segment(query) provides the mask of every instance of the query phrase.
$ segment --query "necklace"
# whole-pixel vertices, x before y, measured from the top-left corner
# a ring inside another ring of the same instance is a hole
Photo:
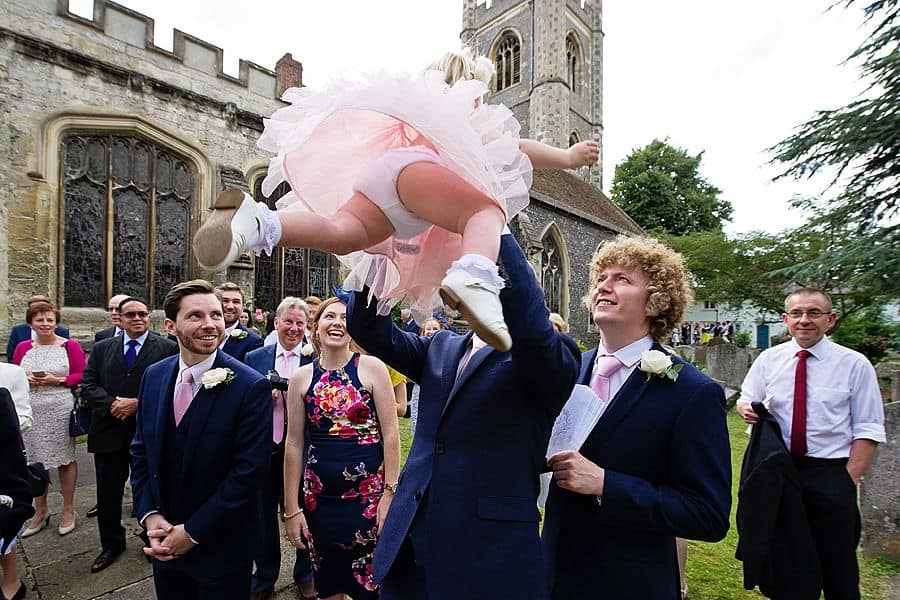
[[[325,362],[329,362],[333,358],[329,355],[327,355],[323,348],[318,358],[319,364],[322,369],[328,371],[334,370],[343,372],[345,366],[349,361],[353,354],[349,351],[341,353],[342,357],[339,361],[339,366],[332,368],[327,367]],[[327,357],[328,361],[325,361]]]

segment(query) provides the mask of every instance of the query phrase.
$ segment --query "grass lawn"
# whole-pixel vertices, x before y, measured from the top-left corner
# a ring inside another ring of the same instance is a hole
[[[728,418],[732,449],[733,487],[732,525],[725,539],[719,543],[689,542],[687,575],[690,599],[695,600],[722,600],[764,598],[758,591],[745,591],[742,586],[743,578],[741,563],[734,558],[737,541],[737,532],[734,522],[734,518],[741,461],[749,437],[745,432],[747,427],[735,412],[731,411]],[[889,575],[900,576],[900,565],[887,560],[870,558],[860,554],[861,586],[861,597],[867,600],[886,600],[884,591],[883,578]],[[405,462],[411,442],[408,419],[400,418],[401,464]]]

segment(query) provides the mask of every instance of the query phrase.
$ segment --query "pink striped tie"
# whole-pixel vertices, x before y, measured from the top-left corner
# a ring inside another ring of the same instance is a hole
[[[591,382],[591,388],[604,403],[610,402],[610,376],[625,365],[615,356],[605,355],[598,357]]]
[[[273,442],[278,445],[283,440],[284,434],[285,413],[284,398],[284,393],[281,393],[281,401],[274,402],[273,411]],[[297,355],[292,351],[287,351],[282,354],[283,360],[283,364],[279,374],[289,380],[294,370],[292,358]]]
[[[176,386],[174,400],[174,416],[176,426],[178,426],[189,407],[193,398],[193,377],[190,368],[186,368],[181,374],[182,378],[181,382]]]

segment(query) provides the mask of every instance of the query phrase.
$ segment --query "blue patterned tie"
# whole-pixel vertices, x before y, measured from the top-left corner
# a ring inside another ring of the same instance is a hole
[[[130,371],[134,365],[136,361],[137,357],[137,352],[138,340],[134,339],[131,339],[127,342],[128,348],[125,354],[124,358],[126,369]]]

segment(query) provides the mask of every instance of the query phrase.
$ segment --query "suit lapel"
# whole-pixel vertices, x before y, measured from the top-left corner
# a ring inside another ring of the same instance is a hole
[[[590,386],[590,380],[593,366],[596,359],[596,355],[599,349],[595,348],[583,354],[582,359],[581,370],[578,378],[577,383]]]
[[[647,380],[647,373],[640,371],[639,364],[613,398],[610,405],[601,417],[590,436],[600,440],[606,440],[619,423],[633,410],[644,396],[649,387],[655,383]],[[664,351],[655,341],[651,349]],[[587,375],[590,377],[590,367]]]
[[[158,395],[155,405],[155,426],[152,434],[155,438],[153,443],[147,443],[149,461],[151,465],[155,465],[158,471],[161,462],[165,433],[167,429],[167,421],[168,411],[172,410],[175,380],[177,376],[179,361],[178,354],[172,360],[171,367],[164,373],[158,389]]]
[[[201,384],[200,388],[191,403],[189,410],[192,412],[188,430],[186,434],[185,448],[182,465],[182,476],[191,461],[207,422],[211,410],[221,392],[226,386],[222,384],[211,390],[206,388]],[[217,355],[211,369],[227,367],[221,351],[217,351]]]
[[[150,358],[156,349],[157,340],[153,334],[149,334],[141,348],[132,367],[133,370],[140,366],[144,365]],[[123,365],[124,367],[124,346],[123,345],[119,354],[122,356]]]
[[[471,332],[463,336],[453,336],[448,340],[441,375],[441,397],[445,399],[442,415],[449,403],[456,377],[458,367],[460,361],[468,349],[468,344],[473,335]]]
[[[477,370],[480,366],[494,350],[491,346],[485,346],[473,354],[468,363],[455,381],[442,411],[442,417],[447,410],[452,400],[455,398],[458,391],[462,386]],[[466,347],[466,351],[469,349]]]
[[[111,361],[109,365],[110,372],[114,374],[115,377],[120,377],[122,373],[126,373],[124,358],[124,340],[125,334],[116,338],[114,338],[116,343],[112,344],[113,356],[110,357]]]

